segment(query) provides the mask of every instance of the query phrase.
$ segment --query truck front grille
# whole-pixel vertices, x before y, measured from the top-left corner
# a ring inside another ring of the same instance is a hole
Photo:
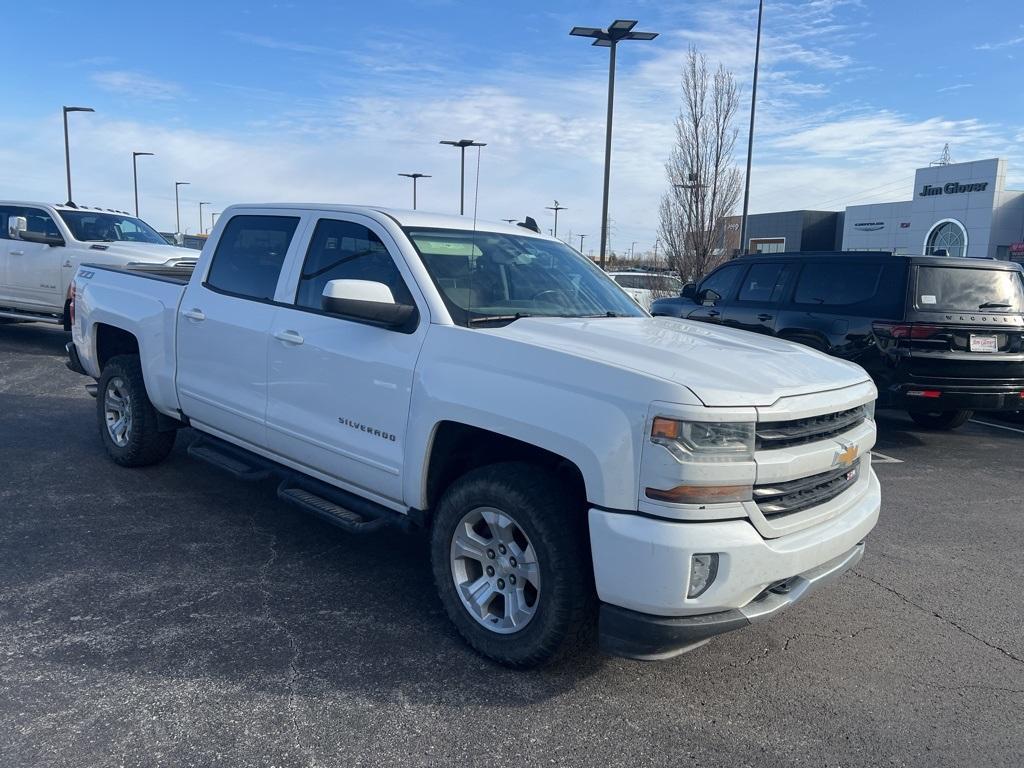
[[[756,429],[756,449],[761,450],[769,450],[804,444],[832,437],[864,422],[867,417],[868,409],[866,404],[842,411],[794,420],[771,422],[759,422]]]
[[[769,519],[778,516],[797,512],[826,502],[838,496],[853,485],[860,476],[860,460],[849,466],[835,469],[815,475],[784,482],[755,485],[753,491],[753,499],[764,516]]]

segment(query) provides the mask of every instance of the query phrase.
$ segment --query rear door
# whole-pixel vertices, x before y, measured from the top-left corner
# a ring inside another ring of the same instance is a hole
[[[698,287],[698,305],[686,316],[691,319],[714,323],[722,323],[724,309],[728,306],[735,293],[736,286],[742,274],[747,268],[747,264],[732,263],[720,267],[705,278]],[[710,298],[700,299],[709,292],[713,292],[721,298],[716,299]]]
[[[915,378],[958,379],[980,386],[1004,384],[1009,379],[1024,381],[1024,286],[1019,272],[986,263],[963,259],[963,265],[936,265],[924,263],[914,266],[911,278],[912,290],[903,342],[909,350],[908,373]]]
[[[774,331],[778,305],[786,287],[792,266],[784,262],[758,262],[751,265],[743,277],[735,300],[726,307],[723,320],[724,324],[740,329],[769,334]]]
[[[182,409],[189,418],[213,432],[260,447],[266,446],[267,365],[269,334],[277,306],[274,300],[283,266],[296,240],[302,218],[293,211],[260,211],[256,214],[238,213],[227,222],[216,245],[216,249],[201,280],[191,280],[179,306],[177,322],[177,388]]]

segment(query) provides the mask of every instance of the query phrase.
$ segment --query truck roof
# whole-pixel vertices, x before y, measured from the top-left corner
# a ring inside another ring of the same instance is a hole
[[[134,219],[134,215],[122,210],[117,209],[105,208],[97,206],[89,206],[76,204],[71,206],[61,203],[47,203],[36,201],[14,200],[0,200],[0,205],[7,206],[52,208],[61,211],[94,211],[98,212],[132,216]]]
[[[342,213],[361,213],[365,215],[383,215],[389,217],[403,227],[414,227],[469,230],[473,230],[473,218],[469,215],[464,216],[423,211],[399,209],[376,206],[317,203],[268,203],[252,204],[241,203],[230,206],[228,210],[237,208],[249,210],[260,209],[328,211]],[[476,228],[483,231],[496,232],[548,239],[554,239],[515,224],[477,219]]]

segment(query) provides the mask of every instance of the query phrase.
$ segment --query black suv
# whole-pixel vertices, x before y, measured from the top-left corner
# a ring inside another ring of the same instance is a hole
[[[861,365],[872,375],[879,389],[879,406],[905,408],[919,425],[937,429],[954,429],[968,420],[974,410],[1024,410],[1024,270],[1015,262],[935,256],[900,256],[876,252],[745,255],[722,265],[697,284],[688,283],[679,298],[664,298],[653,302],[651,313],[726,325],[795,341]]]

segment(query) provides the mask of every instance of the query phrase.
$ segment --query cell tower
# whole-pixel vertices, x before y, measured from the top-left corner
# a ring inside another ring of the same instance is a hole
[[[939,159],[933,161],[928,164],[931,166],[944,166],[952,164],[952,161],[950,152],[949,143],[947,142],[944,147]]]

